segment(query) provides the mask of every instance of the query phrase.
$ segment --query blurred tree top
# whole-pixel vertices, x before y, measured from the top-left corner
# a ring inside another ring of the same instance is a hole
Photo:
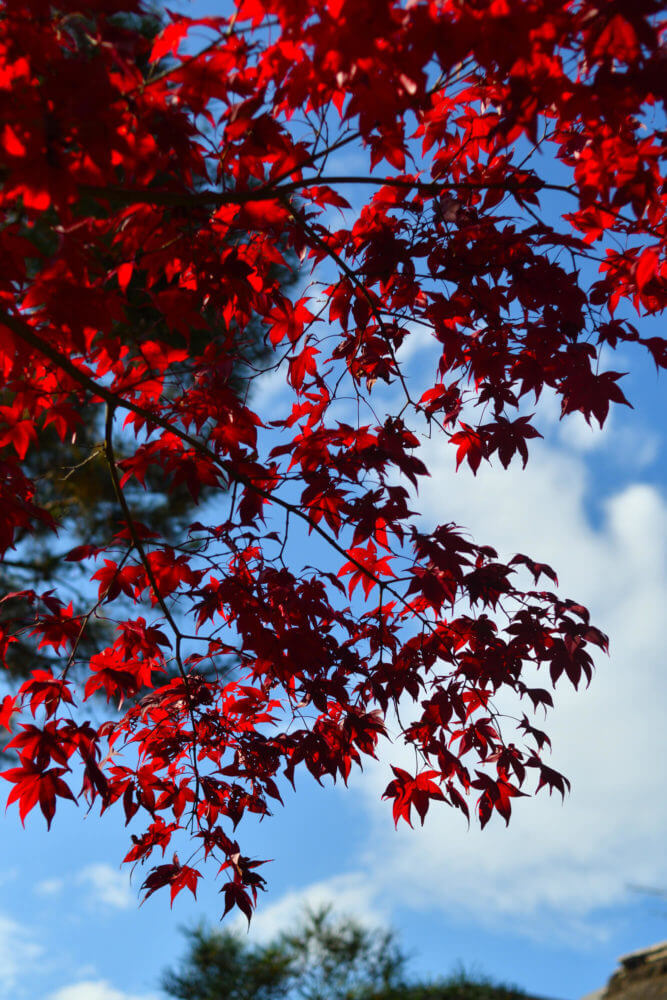
[[[188,941],[187,951],[179,966],[166,972],[161,984],[166,994],[176,1000],[528,1000],[524,991],[460,971],[447,977],[427,982],[411,980],[406,974],[407,956],[400,947],[393,932],[364,926],[355,920],[334,917],[329,907],[309,911],[293,929],[284,931],[265,944],[254,944],[231,930],[209,930],[202,926],[186,932]]]

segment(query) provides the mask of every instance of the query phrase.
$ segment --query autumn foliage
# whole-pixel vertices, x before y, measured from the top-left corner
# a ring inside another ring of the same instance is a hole
[[[192,20],[174,13],[153,39],[140,30],[142,10],[134,0],[94,0],[83,8],[69,0],[4,0],[0,14],[0,256],[0,546],[7,566],[18,565],[32,532],[49,527],[59,578],[46,593],[27,586],[2,597],[2,654],[20,640],[41,653],[40,666],[3,702],[1,718],[16,758],[4,772],[22,820],[38,804],[49,826],[61,798],[119,812],[134,832],[126,862],[146,864],[143,889],[195,890],[204,858],[218,861],[225,907],[249,914],[264,880],[235,838],[243,814],[267,815],[300,769],[336,781],[393,741],[416,749],[417,771],[397,767],[386,793],[398,822],[447,803],[485,825],[495,812],[509,821],[513,798],[543,787],[564,793],[568,781],[541,758],[548,741],[534,717],[552,705],[551,684],[589,681],[592,649],[607,643],[582,606],[558,593],[555,572],[525,555],[499,554],[446,520],[431,530],[419,517],[420,443],[426,432],[450,440],[454,464],[527,462],[536,401],[545,390],[558,396],[563,410],[603,423],[611,405],[626,403],[612,351],[649,351],[658,368],[667,365],[667,345],[643,319],[661,312],[667,299],[664,160],[667,65],[658,0],[236,0],[232,15]],[[115,508],[114,528],[72,548],[67,525],[58,526],[30,464],[50,433],[65,452],[91,424],[100,428],[92,459],[104,461]],[[158,469],[166,491],[187,488],[196,508],[188,528],[158,533],[127,498]],[[438,351],[418,390],[399,359],[421,329]],[[82,639],[101,619],[112,627],[110,641],[91,651]],[[297,284],[288,289],[277,274],[298,261]],[[250,326],[259,323],[263,344],[259,362]],[[182,843],[195,858],[181,864],[173,849]],[[290,393],[268,395],[268,375]]]

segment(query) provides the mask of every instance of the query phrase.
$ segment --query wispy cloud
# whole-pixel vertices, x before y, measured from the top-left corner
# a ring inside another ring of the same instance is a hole
[[[105,863],[95,863],[86,866],[76,875],[76,882],[86,888],[91,902],[96,905],[100,904],[117,909],[128,909],[137,905],[136,895],[131,888],[128,872],[120,871]]]
[[[61,878],[50,878],[38,882],[34,887],[34,892],[41,896],[55,896],[60,894],[63,890],[65,886],[65,880]]]
[[[288,891],[274,903],[258,909],[252,920],[251,931],[254,940],[268,941],[288,928],[292,928],[306,909],[317,909],[321,907],[331,905],[339,915],[349,915],[369,925],[384,924],[388,915],[376,899],[376,886],[370,882],[366,873],[360,871],[335,876],[312,884],[304,889]],[[238,918],[233,925],[237,929],[245,930],[248,926],[244,918]]]
[[[617,411],[612,411],[601,430],[593,418],[589,426],[581,413],[570,414],[566,419],[558,424],[557,435],[560,443],[575,453],[601,452],[616,465],[620,465],[636,474],[649,467],[657,458],[660,450],[661,438],[655,429],[647,427],[639,418],[630,420],[619,418]]]
[[[132,891],[128,871],[119,870],[106,863],[99,862],[87,865],[67,879],[63,877],[48,878],[35,884],[33,892],[42,897],[57,897],[63,892],[66,886],[77,886],[82,889],[89,904],[96,907],[100,905],[115,909],[128,909],[137,905],[136,894]]]
[[[83,980],[79,982],[64,986],[49,995],[47,1000],[156,1000],[155,994],[130,994],[115,988],[106,980]]]
[[[42,955],[43,949],[34,939],[30,931],[25,927],[10,917],[0,913],[0,997],[15,997],[18,985],[23,977],[26,966],[32,963]]]

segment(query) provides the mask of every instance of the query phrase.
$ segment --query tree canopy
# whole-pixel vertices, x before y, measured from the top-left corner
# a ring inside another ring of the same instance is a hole
[[[53,424],[35,427],[38,439],[25,456],[25,470],[30,479],[40,483],[40,504],[66,532],[68,549],[54,544],[52,528],[48,521],[33,524],[17,533],[14,548],[20,547],[20,558],[5,557],[0,566],[0,595],[21,591],[27,583],[34,589],[47,589],[56,579],[76,595],[74,612],[86,612],[86,601],[79,595],[85,568],[64,558],[74,542],[83,545],[91,538],[104,537],[112,532],[117,516],[117,502],[101,447],[104,437],[104,415],[98,408],[88,406],[80,412],[81,419],[73,436],[62,441]],[[166,490],[162,469],[157,464],[147,468],[144,483],[130,479],[124,491],[132,515],[166,537],[175,538],[185,531],[194,518],[192,497],[185,484]],[[154,326],[163,338],[171,338],[158,312],[150,310],[139,280],[130,283],[123,317],[115,324],[115,334],[121,344],[130,346],[135,342],[136,331]],[[144,57],[137,51],[137,66],[145,73],[150,65],[166,70],[170,57],[149,64],[148,55],[165,23],[157,8],[150,7],[138,14],[118,14],[115,24],[144,37]],[[53,667],[54,651],[48,646],[36,652],[34,645],[18,637],[8,650],[5,665],[15,677],[23,678],[37,666]],[[47,254],[52,253],[54,236],[53,219],[46,213],[31,221],[24,216],[21,235]],[[101,617],[91,617],[79,643],[80,652],[89,656],[113,639],[113,634]],[[248,338],[243,358],[258,363],[267,354],[261,326],[256,323]],[[213,311],[206,313],[206,340],[225,336],[225,327]],[[286,247],[286,266],[276,271],[287,288],[297,262]],[[91,44],[82,30],[72,40],[85,50]],[[119,458],[125,457],[125,442],[118,436],[114,445]],[[2,401],[9,406],[14,396],[8,388]],[[17,609],[15,601],[5,612],[15,617]],[[214,179],[201,177],[198,186],[210,185]],[[28,273],[39,268],[37,261],[29,261]],[[203,488],[204,497],[212,490]]]
[[[407,974],[407,958],[392,932],[368,927],[353,919],[334,916],[328,907],[306,911],[300,920],[265,944],[253,945],[232,930],[212,931],[202,925],[187,933],[188,950],[177,968],[168,970],[161,981],[164,992],[175,1000],[523,1000],[525,994],[517,989],[496,983],[486,977],[459,972],[431,981],[417,980]]]
[[[419,449],[427,434],[449,441],[457,465],[526,463],[538,429],[534,406],[544,391],[558,398],[563,419],[576,412],[603,425],[612,406],[628,405],[612,352],[647,352],[660,369],[667,364],[666,342],[650,323],[666,306],[664,6],[657,0],[239,0],[221,15],[190,18],[173,12],[156,38],[144,31],[139,0],[94,0],[82,10],[73,0],[6,0],[0,14],[0,254],[0,552],[20,585],[0,600],[0,651],[8,668],[18,648],[35,666],[0,712],[19,763],[4,772],[22,821],[37,804],[49,825],[62,798],[117,811],[132,827],[127,863],[147,865],[142,889],[195,890],[207,858],[223,876],[224,913],[237,907],[249,917],[265,879],[235,837],[244,815],[267,816],[299,769],[333,781],[395,744],[414,750],[415,767],[395,766],[385,793],[398,824],[444,804],[485,825],[531,790],[566,791],[568,780],[543,759],[549,740],[534,714],[553,707],[549,685],[590,681],[593,650],[608,643],[575,596],[560,594],[555,570],[524,553],[503,554],[446,519],[433,527],[420,518],[418,483],[429,473]],[[73,516],[53,499],[79,474],[91,493]],[[30,538],[52,538],[50,578],[30,569]],[[409,372],[408,347],[421,333],[430,338],[432,362]],[[103,721],[91,723],[85,703],[95,695],[109,705]],[[53,446],[68,469],[60,479],[49,474]],[[291,255],[298,263],[297,286],[284,286]],[[69,566],[81,569],[73,596]]]

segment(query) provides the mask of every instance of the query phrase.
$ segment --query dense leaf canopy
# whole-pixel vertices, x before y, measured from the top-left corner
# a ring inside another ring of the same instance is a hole
[[[5,696],[1,718],[19,762],[5,773],[22,819],[38,804],[50,826],[60,798],[119,808],[135,830],[126,862],[149,864],[143,889],[195,890],[203,858],[215,858],[223,878],[224,908],[250,913],[263,879],[234,836],[243,814],[266,815],[298,768],[336,781],[391,739],[415,749],[415,768],[396,767],[386,793],[398,823],[443,802],[486,824],[495,812],[508,822],[513,800],[535,787],[564,792],[568,781],[541,758],[548,736],[535,726],[534,711],[553,705],[547,685],[591,678],[591,647],[607,648],[582,605],[558,592],[555,572],[526,555],[503,556],[446,520],[432,528],[419,519],[420,441],[427,431],[453,443],[457,463],[525,461],[537,430],[531,408],[545,389],[559,398],[562,412],[605,422],[610,406],[627,402],[610,358],[617,347],[649,352],[658,368],[667,364],[666,343],[645,319],[664,310],[667,288],[665,249],[665,52],[660,0],[238,0],[229,14],[195,20],[175,14],[154,40],[141,30],[142,9],[134,0],[95,0],[82,9],[70,0],[5,0],[0,15],[0,253],[0,548],[8,566],[28,563],[24,585],[2,597],[0,650],[10,667],[15,646],[42,656],[16,694]],[[71,453],[68,474],[103,469],[108,481],[103,517],[90,497],[89,538],[81,545],[54,504],[44,460],[48,433]],[[434,361],[416,392],[400,353],[422,330],[431,339]],[[133,498],[145,484],[156,502],[188,492],[198,516],[157,519]],[[54,585],[30,577],[27,539],[52,531]],[[97,695],[110,705],[101,725],[88,721],[82,703]],[[299,261],[297,293],[280,282],[290,256]],[[195,852],[185,864],[172,849],[189,838]],[[68,566],[80,569],[73,601]]]

